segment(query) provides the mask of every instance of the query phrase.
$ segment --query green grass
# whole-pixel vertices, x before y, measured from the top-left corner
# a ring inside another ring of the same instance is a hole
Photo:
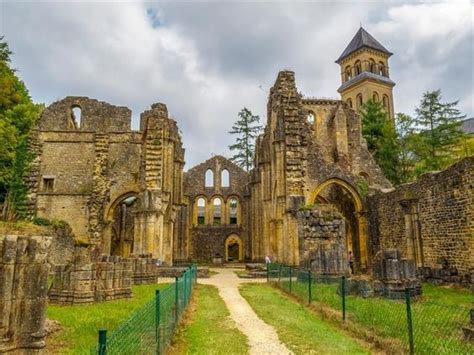
[[[103,329],[112,330],[125,321],[133,311],[139,308],[149,301],[154,297],[156,289],[163,289],[167,284],[153,284],[149,285],[142,285],[132,286],[133,294],[133,298],[86,305],[65,306],[53,305],[49,305],[47,311],[47,318],[59,321],[62,327],[61,331],[47,338],[47,353],[64,354],[84,354],[89,352],[91,347],[96,344],[98,329]]]
[[[285,343],[290,350],[297,354],[321,353],[328,354],[366,354],[370,352],[361,345],[361,344],[328,322],[323,320],[306,307],[285,297],[275,289],[268,285],[264,284],[243,284],[240,289],[242,296],[247,300],[258,316],[268,324],[275,328],[281,341]]]
[[[461,354],[474,353],[474,347],[464,340],[462,327],[468,325],[469,311],[473,306],[473,296],[469,291],[462,289],[456,289],[423,284],[423,297],[412,302],[412,310],[415,350],[419,354],[431,354],[440,352]],[[347,318],[356,324],[362,326],[383,338],[393,340],[389,343],[392,350],[403,348],[408,352],[409,344],[407,329],[406,306],[403,300],[392,300],[381,298],[365,298],[354,296],[346,296],[346,303]],[[312,300],[323,304],[341,313],[342,305],[341,298],[337,293],[338,283],[314,283],[312,287]],[[304,301],[308,300],[308,282],[296,282],[296,276],[292,281],[292,292]],[[289,291],[289,283],[286,278],[281,284],[282,288],[287,292]]]
[[[168,352],[171,354],[247,354],[248,350],[247,337],[236,328],[234,323],[229,317],[229,312],[224,302],[220,297],[216,287],[208,285],[198,285],[195,290],[194,300],[190,307],[190,311],[184,321],[184,324],[176,336],[173,345]]]

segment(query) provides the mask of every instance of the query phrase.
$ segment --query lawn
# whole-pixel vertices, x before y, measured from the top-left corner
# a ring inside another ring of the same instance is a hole
[[[450,353],[463,354],[474,353],[474,347],[464,340],[462,327],[469,323],[469,312],[473,305],[474,298],[468,290],[443,287],[423,284],[423,297],[412,302],[413,334],[415,349],[417,354]],[[383,338],[393,340],[387,343],[392,351],[403,349],[406,353],[409,348],[409,341],[407,329],[407,315],[405,301],[390,300],[382,298],[365,298],[354,296],[346,296],[346,303],[347,318],[355,324],[360,325]],[[342,298],[337,294],[338,283],[315,282],[312,286],[312,298],[313,302],[321,303],[341,313]],[[308,281],[298,282],[294,277],[291,286],[292,292],[304,301],[308,301]],[[289,278],[281,279],[281,286],[287,293],[289,290]]]
[[[97,335],[98,329],[106,329],[110,331],[115,328],[126,320],[134,310],[138,309],[154,297],[156,289],[161,289],[167,286],[167,284],[153,284],[149,285],[140,285],[132,286],[133,294],[133,298],[99,303],[87,305],[63,306],[55,305],[49,305],[47,311],[47,318],[59,321],[63,329],[47,338],[47,354],[84,354],[89,353],[91,347],[97,343]]]
[[[330,354],[367,354],[371,352],[359,343],[344,332],[326,321],[322,319],[313,312],[303,305],[284,296],[280,292],[269,285],[265,284],[253,284],[249,283],[241,286],[240,291],[243,297],[247,300],[258,316],[268,324],[275,328],[281,341],[291,350],[296,354],[315,354],[319,353]]]
[[[236,328],[234,323],[229,317],[229,312],[224,302],[220,297],[216,287],[208,285],[198,285],[195,290],[194,299],[174,340],[168,352],[170,354],[248,354],[248,348],[247,337]]]

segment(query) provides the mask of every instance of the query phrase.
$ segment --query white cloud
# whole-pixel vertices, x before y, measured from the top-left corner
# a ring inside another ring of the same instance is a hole
[[[136,2],[81,2],[1,3],[0,27],[14,52],[13,63],[26,83],[35,100],[48,103],[69,95],[83,95],[130,107],[134,113],[134,127],[138,127],[138,115],[154,102],[165,102],[183,132],[188,167],[207,159],[211,153],[225,153],[233,138],[227,134],[240,109],[245,106],[261,116],[265,123],[267,90],[271,87],[278,71],[287,68],[295,70],[298,88],[308,96],[338,97],[339,69],[334,62],[357,30],[360,20],[369,32],[395,53],[391,60],[391,75],[397,83],[395,102],[397,111],[411,112],[424,90],[442,88],[447,100],[461,98],[461,107],[472,115],[472,19],[469,15],[470,4],[452,5],[440,3],[431,4],[327,3],[145,3]]]

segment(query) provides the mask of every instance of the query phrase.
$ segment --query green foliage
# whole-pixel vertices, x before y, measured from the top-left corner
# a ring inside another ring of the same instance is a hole
[[[175,339],[171,353],[176,354],[224,354],[228,353],[233,354],[248,354],[248,346],[246,336],[239,331],[233,322],[229,321],[229,312],[223,300],[221,299],[215,286],[207,285],[198,285],[196,289],[195,298],[195,311],[189,314],[188,318],[185,322],[185,327],[179,331]]]
[[[361,107],[362,125],[362,133],[367,142],[368,149],[373,155],[375,160],[382,170],[385,176],[391,181],[395,183],[399,183],[398,169],[398,155],[399,149],[395,127],[389,118],[381,103],[370,99]]]
[[[36,225],[44,226],[48,226],[52,225],[52,223],[49,219],[42,217],[35,217],[32,219],[32,223]]]
[[[305,204],[307,205],[303,205],[298,209],[301,211],[305,211],[312,210],[314,208],[314,204]]]
[[[358,189],[362,197],[366,197],[368,193],[369,189],[369,184],[367,180],[363,179],[358,182]]]
[[[235,144],[229,146],[229,150],[237,152],[229,159],[243,168],[248,172],[252,168],[255,148],[255,139],[262,130],[262,126],[258,124],[260,119],[259,115],[253,115],[251,111],[244,107],[238,114],[239,118],[234,124],[231,131],[228,133],[237,135],[236,142]]]
[[[1,143],[0,148],[0,201],[6,200],[8,208],[7,213],[8,220],[26,217],[26,199],[28,191],[23,181],[24,176],[29,164],[33,158],[28,149],[29,136],[36,120],[43,109],[43,105],[37,105],[33,103],[24,84],[15,74],[15,70],[10,67],[10,57],[11,53],[6,42],[0,36],[0,139]]]
[[[443,169],[454,161],[453,156],[453,147],[460,144],[461,140],[465,135],[462,129],[462,121],[466,116],[461,114],[457,107],[458,101],[442,103],[442,98],[440,89],[433,91],[424,93],[419,105],[416,109],[416,116],[414,120],[420,139],[416,147],[417,154],[420,156],[422,165],[421,168],[422,172],[426,171]]]

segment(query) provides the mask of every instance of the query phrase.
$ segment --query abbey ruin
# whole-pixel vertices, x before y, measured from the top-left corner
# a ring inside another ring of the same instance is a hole
[[[85,97],[67,97],[52,104],[43,113],[38,123],[32,148],[37,155],[28,179],[31,188],[30,209],[32,214],[69,223],[76,238],[89,243],[89,249],[101,254],[125,257],[147,255],[157,259],[164,265],[195,261],[211,263],[261,261],[268,255],[274,261],[303,266],[330,274],[344,273],[349,250],[354,254],[355,273],[370,273],[375,255],[388,248],[399,248],[402,258],[414,260],[421,276],[470,285],[474,284],[474,223],[473,156],[461,161],[444,171],[426,174],[417,182],[395,187],[385,178],[369,152],[361,131],[361,119],[357,112],[362,103],[371,98],[382,102],[391,118],[394,114],[392,89],[394,84],[389,77],[388,62],[391,53],[361,28],[338,60],[341,67],[341,101],[303,97],[298,90],[295,72],[280,71],[269,94],[264,133],[257,139],[254,168],[248,173],[222,156],[216,156],[184,172],[185,152],[176,121],[171,119],[165,104],[157,102],[141,114],[139,131],[131,130],[131,110]]]

